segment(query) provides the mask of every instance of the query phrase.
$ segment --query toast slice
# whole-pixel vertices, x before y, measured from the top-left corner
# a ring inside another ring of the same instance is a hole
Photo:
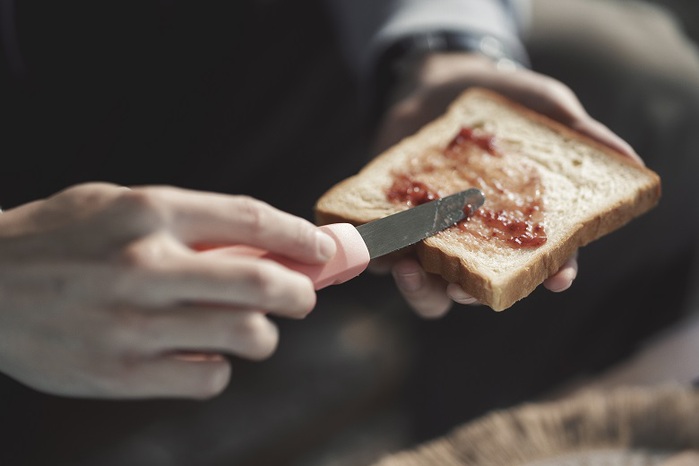
[[[450,107],[447,113],[378,156],[355,175],[335,185],[318,200],[315,207],[316,219],[319,224],[342,221],[358,225],[473,186],[482,189],[487,201],[471,218],[416,245],[418,257],[424,269],[462,286],[464,290],[496,311],[504,310],[528,295],[548,277],[558,270],[578,248],[617,229],[656,205],[660,197],[660,179],[656,173],[635,163],[623,155],[589,138],[490,91],[475,88],[465,91]]]

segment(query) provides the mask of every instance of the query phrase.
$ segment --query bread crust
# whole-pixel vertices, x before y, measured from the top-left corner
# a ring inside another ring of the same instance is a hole
[[[405,139],[370,162],[356,175],[338,183],[320,198],[315,207],[317,223],[348,222],[358,225],[395,212],[405,207],[393,205],[384,198],[385,185],[393,167],[405,162],[408,153],[412,157],[439,141],[444,145],[453,137],[453,130],[459,119],[465,116],[464,109],[469,101],[476,100],[491,103],[546,129],[548,135],[570,145],[594,152],[594,160],[599,160],[600,154],[615,162],[611,168],[633,178],[634,183],[613,201],[558,231],[555,237],[502,277],[495,277],[477,266],[440,234],[422,241],[416,248],[418,258],[426,271],[440,275],[450,282],[460,284],[464,290],[495,310],[504,310],[528,295],[547,278],[560,269],[577,249],[621,227],[657,204],[661,194],[660,179],[656,173],[639,165],[628,157],[578,132],[488,90],[473,88],[463,93],[450,107],[445,115],[427,125],[416,134]],[[358,206],[354,193],[372,183],[376,185],[362,192],[364,205]]]

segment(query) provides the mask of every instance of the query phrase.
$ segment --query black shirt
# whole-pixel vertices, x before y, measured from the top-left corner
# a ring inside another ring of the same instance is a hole
[[[75,183],[96,180],[127,184],[173,184],[185,187],[255,195],[301,215],[310,215],[313,200],[340,177],[352,172],[337,168],[352,141],[357,140],[352,86],[322,8],[314,2],[239,1],[196,4],[172,1],[106,2],[72,2],[68,4],[46,1],[17,0],[13,24],[3,20],[3,37],[14,31],[16,51],[5,50],[2,66],[2,111],[0,186],[0,205],[7,207],[46,196]]]

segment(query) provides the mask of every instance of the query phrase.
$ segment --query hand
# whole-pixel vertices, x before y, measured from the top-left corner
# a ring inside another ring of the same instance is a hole
[[[526,69],[499,70],[489,59],[476,55],[464,53],[431,54],[413,63],[402,86],[398,88],[392,99],[395,103],[388,109],[381,122],[377,136],[377,151],[384,150],[444,113],[448,105],[466,88],[476,86],[492,89],[538,112],[546,115],[624,154],[639,164],[644,163],[630,146],[606,127],[589,116],[573,92],[559,81]],[[426,273],[416,260],[408,258],[396,262],[391,269],[398,288],[411,306],[423,317],[432,318],[443,316],[449,310],[453,302],[465,304],[477,304],[476,299],[468,295],[457,284],[448,284],[438,277]],[[558,272],[542,283],[549,290],[559,292],[568,289],[577,275],[577,255],[570,258]]]
[[[222,391],[230,378],[230,367],[223,353],[256,360],[268,357],[277,346],[278,331],[266,314],[302,319],[314,307],[316,296],[309,278],[268,260],[196,252],[196,244],[245,244],[262,248],[305,263],[323,263],[335,253],[335,242],[310,223],[250,198],[189,191],[168,187],[126,188],[97,183],[76,186],[47,199],[12,209],[0,215],[0,370],[35,389],[61,395],[100,397],[210,397]]]

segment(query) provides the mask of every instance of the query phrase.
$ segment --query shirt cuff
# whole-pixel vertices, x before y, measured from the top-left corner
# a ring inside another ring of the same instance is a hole
[[[369,52],[360,65],[360,71],[365,74],[371,72],[380,57],[384,56],[388,49],[410,37],[424,37],[437,32],[441,35],[450,34],[452,39],[447,39],[448,44],[440,44],[439,39],[430,47],[436,51],[441,47],[445,50],[456,50],[460,44],[462,50],[474,51],[491,57],[500,56],[509,58],[523,65],[528,64],[528,56],[518,34],[519,30],[518,17],[513,2],[493,0],[412,0],[402,2],[402,8],[394,13],[377,32],[370,43]],[[460,36],[465,39],[454,39]]]

